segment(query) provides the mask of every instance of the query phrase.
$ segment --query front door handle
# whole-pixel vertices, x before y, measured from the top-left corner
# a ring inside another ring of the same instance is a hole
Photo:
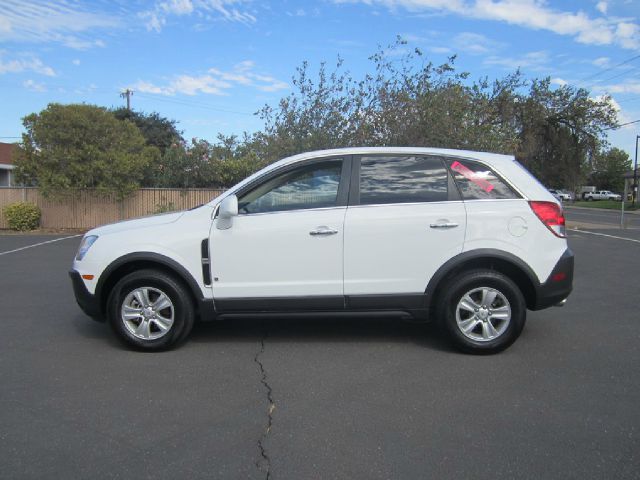
[[[338,233],[338,231],[325,226],[320,226],[313,230],[308,233],[312,236],[322,236],[333,235]]]
[[[448,222],[444,222],[442,223],[434,223],[430,224],[430,228],[439,229],[449,229],[454,228],[459,226],[459,224],[458,223]]]

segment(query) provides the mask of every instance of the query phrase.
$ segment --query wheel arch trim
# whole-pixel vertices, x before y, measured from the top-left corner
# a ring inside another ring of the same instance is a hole
[[[95,293],[100,302],[102,310],[106,304],[104,288],[109,282],[113,274],[120,268],[132,263],[139,262],[147,262],[157,264],[170,270],[186,283],[199,307],[211,301],[205,298],[198,283],[188,270],[181,265],[176,261],[164,255],[153,252],[134,252],[119,257],[108,265],[101,274],[96,286]]]
[[[427,307],[431,309],[435,293],[451,273],[462,267],[472,261],[497,261],[508,264],[513,268],[517,269],[524,277],[528,281],[531,291],[523,293],[527,301],[527,305],[534,305],[536,301],[537,293],[540,283],[532,268],[519,258],[511,253],[495,249],[488,248],[484,249],[476,249],[461,253],[450,259],[441,266],[430,279],[425,290],[425,303]],[[533,296],[533,298],[526,298],[528,294]]]

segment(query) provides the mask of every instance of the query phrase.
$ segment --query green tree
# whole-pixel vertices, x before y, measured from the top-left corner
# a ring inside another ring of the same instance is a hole
[[[176,145],[168,149],[161,159],[154,180],[155,184],[160,187],[183,188],[198,188],[229,187],[240,181],[266,165],[257,155],[261,145],[251,137],[246,135],[241,139],[234,135],[226,136],[219,134],[215,144],[193,138],[190,145]]]
[[[548,78],[525,81],[519,71],[491,81],[487,77],[473,81],[468,73],[455,70],[455,55],[439,66],[427,61],[419,49],[409,50],[400,37],[396,43],[370,56],[373,71],[356,80],[345,68],[341,58],[331,72],[323,62],[316,76],[312,75],[308,63],[303,63],[292,80],[294,91],[273,107],[267,105],[258,113],[265,122],[264,131],[253,138],[260,157],[270,162],[287,155],[315,149],[351,146],[424,146],[489,151],[514,155],[548,186],[575,189],[586,177],[596,156],[606,142],[606,130],[617,125],[616,112],[609,97],[593,98],[587,90],[567,85],[555,89]]]
[[[127,120],[133,122],[138,128],[146,140],[147,145],[157,147],[163,155],[169,147],[185,142],[181,131],[177,129],[177,122],[161,116],[159,113],[155,112],[148,114],[141,112],[124,108],[119,108],[112,110],[113,115],[120,120]]]
[[[261,139],[267,159],[271,161],[286,155],[314,149],[350,146],[426,146],[486,150],[512,154],[518,142],[518,126],[515,120],[518,91],[524,84],[519,72],[491,82],[486,78],[476,82],[469,81],[469,73],[455,71],[455,55],[439,66],[428,62],[418,48],[405,54],[406,42],[400,38],[385,49],[381,48],[371,57],[373,72],[357,80],[345,68],[340,58],[331,72],[325,63],[321,64],[315,78],[306,62],[299,67],[292,81],[295,90],[280,101],[276,108],[267,105],[259,113],[266,125]]]
[[[524,164],[548,187],[576,189],[584,180],[591,167],[591,163],[606,139],[606,129],[617,126],[617,115],[609,97],[597,99],[592,98],[587,90],[566,85],[556,89],[551,88],[550,78],[533,80],[528,95],[524,95],[518,106],[517,122],[521,127],[520,141],[516,154],[519,160]]]
[[[38,185],[44,194],[63,195],[75,189],[96,189],[104,193],[115,193],[120,200],[139,187],[146,168],[159,155],[158,148],[146,146],[144,138],[134,123],[118,121],[107,109],[91,105],[81,104],[64,105],[53,103],[39,113],[34,113],[23,118],[23,124],[26,130],[18,151],[16,161],[16,175],[19,182]]]
[[[596,155],[593,164],[594,170],[591,174],[589,179],[591,184],[596,185],[598,189],[604,189],[622,193],[624,189],[624,180],[623,175],[632,169],[632,163],[628,154],[623,150],[613,147]]]
[[[177,144],[167,149],[157,164],[153,181],[154,186],[169,188],[208,188],[216,186],[213,168],[210,161],[211,151],[211,144],[203,140],[192,139],[191,145]]]

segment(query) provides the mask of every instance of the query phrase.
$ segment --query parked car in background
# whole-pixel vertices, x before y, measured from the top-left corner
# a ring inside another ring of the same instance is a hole
[[[505,349],[517,339],[525,324],[526,312],[563,304],[572,289],[574,255],[567,245],[562,205],[512,156],[466,151],[424,148],[350,148],[305,153],[281,160],[254,174],[204,206],[192,210],[112,224],[94,229],[85,234],[70,273],[78,305],[91,317],[109,321],[120,339],[141,350],[165,350],[188,336],[194,321],[267,315],[273,318],[295,315],[376,317],[380,315],[403,317],[421,321],[435,318],[456,347],[470,353],[491,353]]]
[[[599,190],[601,191],[588,192],[584,194],[584,199],[588,201],[597,200],[609,200],[620,201],[622,200],[622,196],[613,192],[605,190]]]
[[[562,201],[571,201],[573,198],[571,194],[570,193],[563,190],[549,189],[549,192],[557,198],[561,200]]]

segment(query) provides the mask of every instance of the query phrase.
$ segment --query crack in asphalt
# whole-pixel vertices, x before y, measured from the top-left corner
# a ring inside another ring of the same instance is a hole
[[[261,382],[266,390],[268,403],[269,405],[267,413],[268,418],[266,427],[258,440],[257,444],[261,458],[256,463],[257,468],[266,474],[266,480],[271,479],[271,460],[266,450],[264,443],[271,430],[273,423],[273,413],[275,409],[275,404],[273,398],[273,391],[271,386],[269,385],[265,368],[259,357],[265,352],[265,341],[269,333],[265,330],[260,342],[261,343],[261,347],[254,357],[254,362],[259,366],[262,377],[261,378]]]

